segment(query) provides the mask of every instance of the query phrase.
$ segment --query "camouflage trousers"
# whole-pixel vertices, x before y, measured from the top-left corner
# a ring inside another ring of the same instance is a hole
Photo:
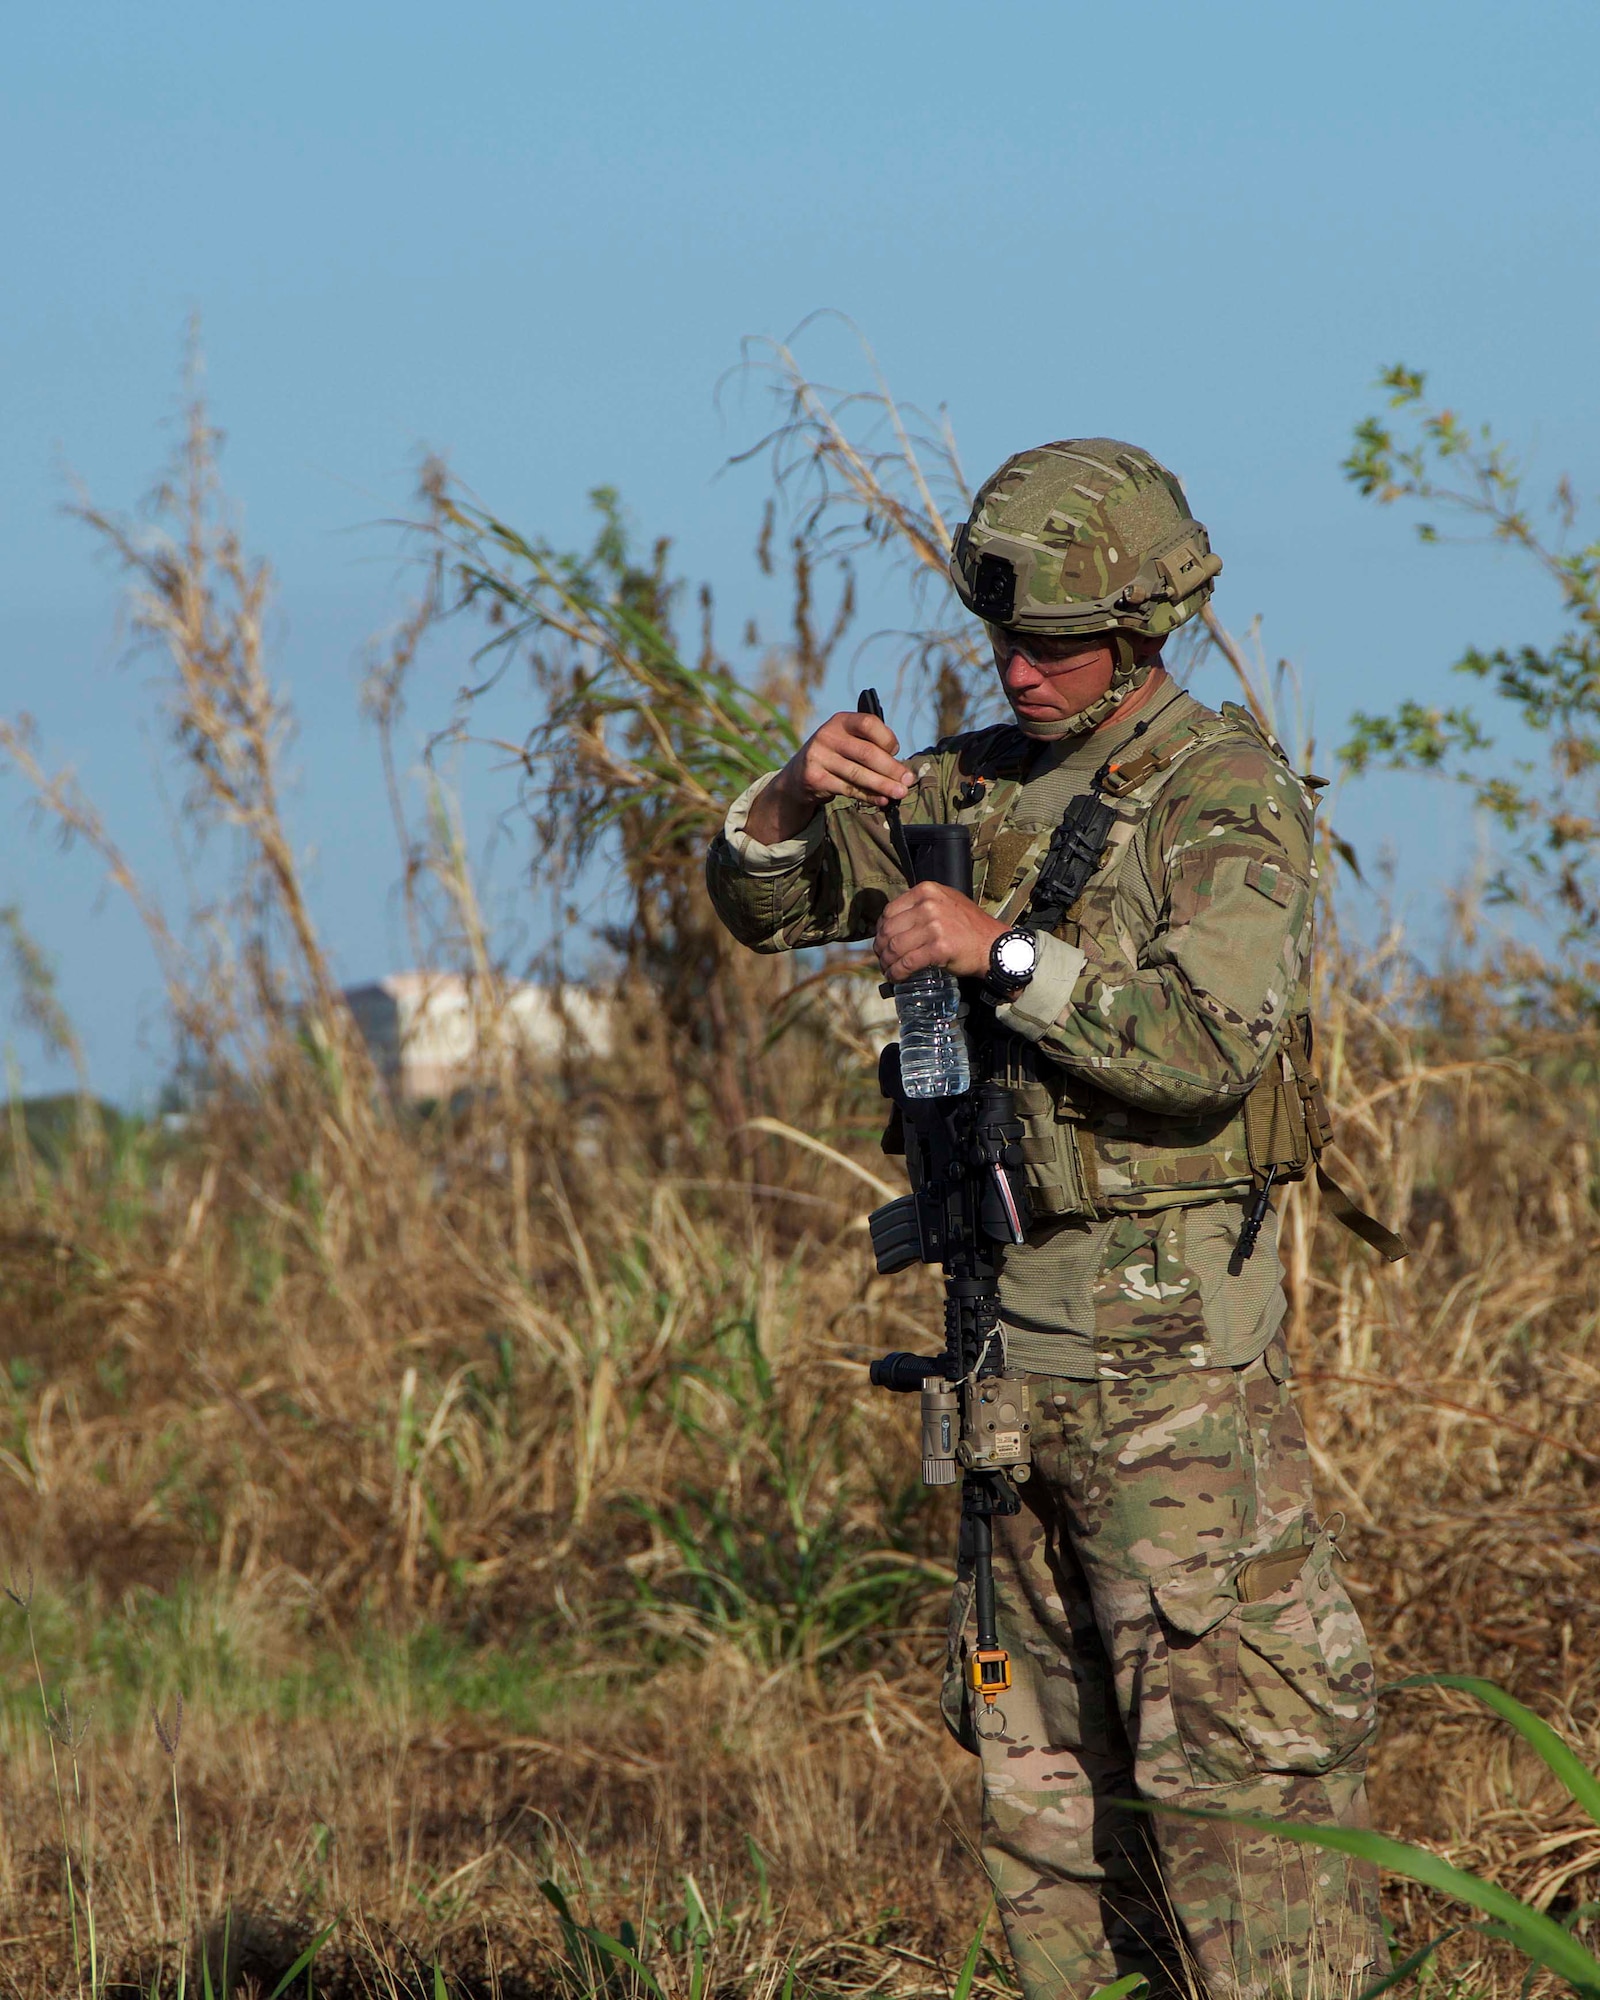
[[[1330,1535],[1314,1524],[1304,1432],[1290,1395],[1281,1336],[1254,1362],[1239,1368],[1175,1366],[1183,1312],[1109,1342],[1097,1338],[1098,1380],[1031,1376],[1034,1467],[1020,1515],[995,1522],[998,1628],[1015,1672],[1000,1733],[978,1741],[960,1675],[972,1592],[967,1564],[957,1588],[943,1706],[953,1729],[982,1759],[984,1854],[1027,2000],[1086,1995],[1126,1972],[1144,1973],[1156,1994],[1197,1990],[1222,2000],[1278,1995],[1352,1996],[1388,1963],[1372,1869],[1342,1856],[1221,1825],[1127,1808],[1124,1800],[1350,1826],[1365,1823],[1365,1755],[1375,1727],[1373,1670],[1359,1620],[1339,1578]],[[1266,1594],[1238,1582],[1250,1557],[1305,1546],[1310,1554],[1268,1572]]]

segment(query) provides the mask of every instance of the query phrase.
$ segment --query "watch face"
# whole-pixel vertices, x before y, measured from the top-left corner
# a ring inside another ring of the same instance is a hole
[[[1036,946],[1031,937],[1015,934],[1007,934],[997,941],[995,952],[997,970],[1006,978],[1025,979],[1031,976],[1035,968],[1037,956]]]

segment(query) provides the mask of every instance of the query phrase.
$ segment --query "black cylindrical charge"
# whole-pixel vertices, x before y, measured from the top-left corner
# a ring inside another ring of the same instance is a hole
[[[938,882],[970,898],[973,890],[973,877],[970,828],[954,823],[934,823],[923,825],[906,825],[904,832],[918,882]]]

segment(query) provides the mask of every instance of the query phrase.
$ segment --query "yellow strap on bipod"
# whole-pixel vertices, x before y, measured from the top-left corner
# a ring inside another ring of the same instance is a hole
[[[999,1647],[991,1649],[977,1648],[970,1653],[967,1663],[967,1678],[972,1690],[983,1698],[986,1705],[991,1707],[1000,1695],[1008,1691],[1013,1684],[1009,1652]]]
[[[969,1653],[966,1666],[966,1679],[971,1690],[981,1698],[982,1705],[973,1717],[973,1730],[978,1737],[992,1741],[1004,1737],[1007,1727],[1005,1712],[997,1704],[999,1696],[1008,1691],[1012,1684],[1010,1653],[999,1647],[979,1646]]]

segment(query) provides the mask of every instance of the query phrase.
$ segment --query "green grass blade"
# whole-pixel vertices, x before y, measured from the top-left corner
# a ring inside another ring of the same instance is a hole
[[[1420,1970],[1437,1950],[1459,1932],[1459,1927],[1453,1927],[1414,1951],[1397,1967],[1362,1989],[1356,2000],[1374,2000]]]
[[[555,1910],[559,1920],[564,1924],[577,1924],[565,1893],[553,1879],[541,1879],[538,1884],[540,1892]]]
[[[1098,1989],[1090,1996],[1088,2000],[1126,2000],[1138,1990],[1148,1987],[1144,1974],[1130,1973]]]
[[[969,1945],[963,1964],[952,1993],[951,2000],[969,2000],[989,1919],[995,1906],[992,1897],[980,1919]]]
[[[311,1966],[318,1952],[337,1926],[339,1920],[336,1916],[326,1927],[316,1934],[282,1977],[269,1995],[267,2000],[280,2000],[292,1983]]]
[[[441,1967],[436,1960],[433,1970],[433,2000],[448,2000],[448,1994]]]
[[[86,1886],[85,1903],[90,1995],[92,2000],[100,2000],[104,1985],[104,1968],[99,1961],[95,1913],[92,1891]],[[86,1867],[86,1885],[88,1878]]]
[[[585,1926],[582,1933],[594,1946],[628,1966],[656,2000],[668,2000],[658,1980],[644,1965],[637,1955],[617,1939],[597,1929]]]
[[[1310,1826],[1254,1814],[1216,1813],[1140,1801],[1139,1809],[1190,1819],[1231,1824],[1293,1842],[1343,1852],[1424,1884],[1491,1917],[1526,1955],[1568,1980],[1579,1992],[1600,1996],[1600,1962],[1558,1923],[1492,1883],[1456,1867],[1428,1851],[1364,1829]]]
[[[686,1917],[690,1930],[710,1938],[715,1937],[716,1925],[693,1873],[685,1873],[684,1886]]]
[[[1596,1825],[1600,1827],[1600,1777],[1591,1771],[1551,1726],[1495,1684],[1479,1677],[1455,1675],[1418,1675],[1388,1685],[1384,1692],[1421,1687],[1451,1688],[1471,1694],[1511,1724],[1532,1747]]]
[[[765,1856],[752,1836],[747,1831],[744,1838],[758,1886],[760,1918],[763,1926],[770,1926],[772,1919],[769,1872]]]

